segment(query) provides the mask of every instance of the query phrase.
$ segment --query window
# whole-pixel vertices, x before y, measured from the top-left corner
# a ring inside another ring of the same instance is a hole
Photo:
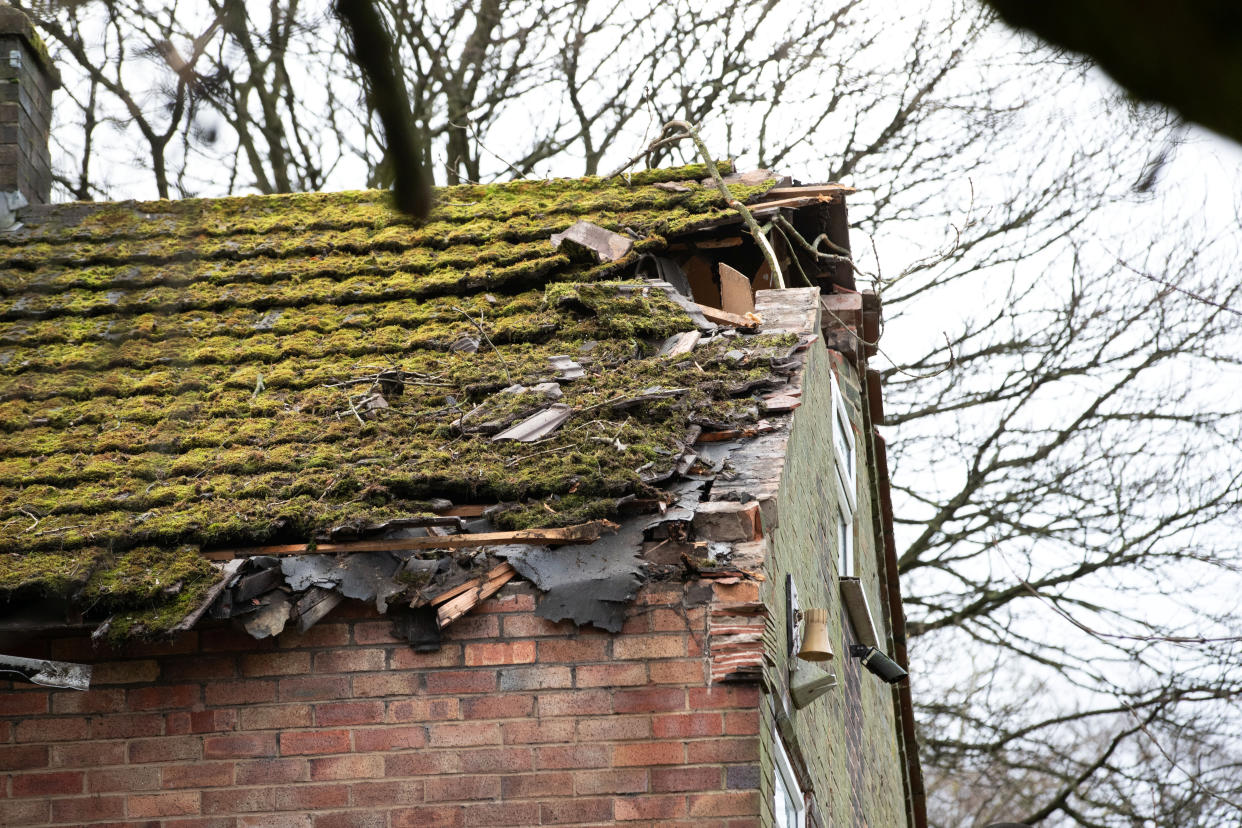
[[[806,815],[805,798],[794,773],[779,732],[774,734],[776,768],[774,775],[775,784],[774,795],[775,828],[806,828]]]
[[[851,512],[841,503],[838,510],[837,532],[838,554],[838,576],[854,576],[853,533],[853,522]]]
[[[853,430],[848,412],[835,373],[831,378],[832,393],[834,454],[837,470],[847,496],[851,510],[855,508],[856,474],[856,454]]]

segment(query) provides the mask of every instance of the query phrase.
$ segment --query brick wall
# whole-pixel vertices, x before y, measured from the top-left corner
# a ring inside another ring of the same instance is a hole
[[[92,689],[84,693],[12,685],[0,692],[0,825],[164,824],[186,826],[473,826],[627,823],[756,828],[759,810],[759,696],[757,683],[707,685],[703,645],[708,608],[686,608],[681,584],[644,589],[620,635],[549,622],[533,614],[534,598],[527,585],[512,585],[449,628],[443,650],[421,655],[391,636],[389,622],[360,607],[331,616],[307,632],[261,642],[227,628],[204,629],[167,644],[100,654],[83,635],[33,642],[19,654],[95,663]]]
[[[51,118],[51,97],[60,80],[48,72],[45,52],[31,46],[31,38],[38,38],[29,22],[15,10],[0,5],[0,191],[20,190],[31,204],[47,203],[51,185],[50,157],[48,143]],[[14,66],[10,56],[17,53],[19,66]]]
[[[811,351],[803,384],[803,404],[796,414],[787,449],[779,498],[779,526],[768,536],[771,548],[762,595],[770,619],[764,636],[772,661],[764,676],[774,693],[763,706],[761,765],[765,773],[762,823],[772,824],[771,781],[773,741],[783,729],[786,746],[812,792],[814,825],[897,828],[907,823],[892,690],[849,657],[848,646],[856,641],[838,589],[836,525],[837,493],[832,442],[830,371],[835,372],[857,433],[858,483],[854,528],[855,565],[882,640],[888,632],[874,525],[875,482],[866,465],[864,404],[859,377],[850,363],[818,342]],[[836,674],[838,686],[800,711],[789,706],[789,717],[781,723],[787,696],[790,661],[785,627],[785,574],[793,574],[801,608],[829,608],[829,638],[836,657],[825,665]]]

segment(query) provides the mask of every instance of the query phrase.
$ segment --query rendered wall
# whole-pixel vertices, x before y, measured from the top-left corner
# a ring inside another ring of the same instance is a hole
[[[872,513],[875,506],[874,481],[865,464],[863,401],[858,373],[836,352],[815,343],[803,379],[803,404],[796,412],[787,451],[779,499],[779,524],[771,538],[763,597],[770,610],[765,640],[775,663],[765,673],[765,684],[775,690],[764,698],[761,749],[763,774],[763,825],[772,825],[773,744],[786,704],[790,658],[784,623],[786,573],[794,574],[800,608],[829,608],[830,641],[836,657],[825,665],[837,675],[838,686],[800,711],[788,705],[785,743],[796,765],[801,765],[812,792],[812,825],[894,827],[907,825],[892,691],[848,655],[848,645],[856,641],[839,594],[836,531],[837,497],[832,437],[830,371],[835,371],[855,428],[858,484],[853,540],[856,565],[882,641],[887,637],[888,623],[884,616]]]
[[[96,663],[93,689],[84,693],[0,684],[0,825],[163,824],[185,826],[450,826],[652,824],[723,828],[756,828],[759,808],[759,690],[756,682],[706,686],[706,607],[687,606],[681,583],[645,588],[618,636],[536,617],[530,587],[512,585],[451,626],[441,652],[421,655],[390,635],[390,622],[362,608],[329,617],[308,632],[259,642],[224,627],[186,635],[173,644],[115,653],[96,653],[84,635],[32,644],[23,654]]]

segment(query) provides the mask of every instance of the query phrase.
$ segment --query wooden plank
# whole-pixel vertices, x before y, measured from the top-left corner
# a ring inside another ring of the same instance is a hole
[[[473,589],[462,594],[441,605],[437,612],[437,618],[441,629],[469,611],[495,593],[518,573],[510,567],[507,571],[488,578]]]
[[[488,580],[501,576],[507,571],[512,571],[512,567],[507,561],[490,570],[486,575],[466,581],[437,595],[427,602],[432,605],[437,605],[449,600],[471,589],[475,589]]]
[[[764,194],[763,198],[786,198],[802,196],[822,195],[826,196],[849,195],[857,192],[856,188],[834,183],[822,184],[783,187],[775,187],[769,190]]]
[[[619,526],[611,521],[601,519],[563,528],[522,530],[498,532],[461,534],[447,537],[426,537],[317,544],[294,544],[215,550],[202,553],[211,560],[223,560],[260,555],[331,554],[383,551],[399,551],[433,549],[460,549],[503,544],[554,545],[573,543],[588,543],[596,540],[605,532],[614,533]]]
[[[743,244],[743,239],[739,237],[727,237],[716,239],[708,239],[698,240],[693,242],[694,247],[701,249],[707,249],[726,248],[740,246]]]
[[[719,325],[745,329],[752,329],[757,328],[762,324],[762,320],[755,316],[747,317],[699,304],[698,309],[706,319]]]
[[[456,505],[446,509],[440,509],[434,510],[437,515],[459,517],[482,517],[488,509],[493,508],[496,504],[464,504],[462,505]]]
[[[718,267],[720,276],[721,294],[721,308],[726,312],[743,316],[754,311],[754,300],[750,279],[739,271],[725,263],[721,262]]]

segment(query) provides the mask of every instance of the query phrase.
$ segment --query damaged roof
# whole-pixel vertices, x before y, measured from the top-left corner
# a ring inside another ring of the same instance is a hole
[[[762,415],[753,395],[797,337],[760,335],[740,350],[726,337],[707,338],[688,355],[683,334],[703,329],[677,294],[634,278],[638,261],[667,248],[669,237],[735,215],[698,166],[592,178],[442,188],[430,218],[414,224],[379,191],[49,206],[28,210],[20,227],[0,235],[0,595],[12,606],[53,595],[94,619],[114,617],[114,634],[168,631],[201,605],[220,575],[204,552],[268,544],[345,542],[416,524],[463,504],[503,504],[488,513],[492,529],[552,528],[612,517],[627,498],[672,500],[653,487],[674,473],[699,429],[744,428]],[[619,260],[604,262],[550,239],[583,219],[633,240]],[[746,179],[731,185],[735,198],[752,202],[778,182]]]

